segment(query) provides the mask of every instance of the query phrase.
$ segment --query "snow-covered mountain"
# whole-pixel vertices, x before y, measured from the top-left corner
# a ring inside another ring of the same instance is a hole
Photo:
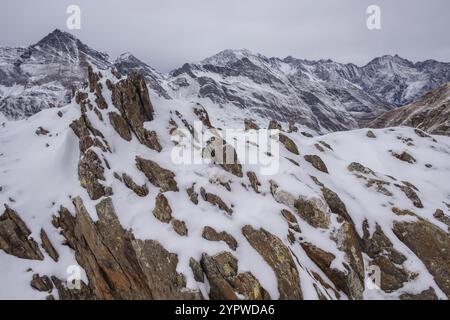
[[[388,112],[382,115],[370,123],[368,127],[379,128],[398,126],[408,126],[418,128],[430,133],[450,136],[450,83],[447,83],[429,92],[415,102]]]
[[[292,121],[317,133],[322,133],[356,128],[372,120],[377,116],[396,107],[413,101],[426,92],[450,80],[450,63],[443,63],[431,60],[414,63],[396,56],[385,56],[375,59],[362,68],[352,64],[343,64],[328,60],[310,61],[288,57],[284,59],[270,58],[244,50],[225,50],[198,63],[188,63],[165,76],[127,52],[114,61],[104,54],[91,49],[67,33],[56,30],[39,42],[27,48],[0,48],[0,110],[9,118],[23,118],[51,105],[62,106],[71,98],[71,87],[85,78],[86,63],[90,63],[100,69],[116,68],[123,76],[136,69],[143,72],[152,92],[167,99],[173,98],[200,103],[219,109],[224,108],[236,117],[249,117],[262,124],[274,119],[283,122]]]
[[[26,48],[0,48],[0,112],[11,119],[20,119],[30,116],[43,109],[51,107],[61,107],[70,102],[73,92],[87,78],[87,66],[91,65],[102,70],[116,68],[125,74],[136,68],[143,70],[149,83],[155,87],[154,93],[164,94],[164,89],[159,90],[158,83],[163,79],[162,75],[130,55],[123,55],[113,62],[107,54],[99,52],[86,45],[69,33],[56,29],[38,42]]]
[[[227,128],[244,128],[248,134],[255,133],[257,125],[248,120],[244,123],[223,117],[219,112],[210,113],[200,104],[176,98],[170,100],[149,94],[144,78],[136,72],[120,79],[108,71],[95,72],[90,69],[88,86],[79,89],[69,104],[61,108],[44,110],[27,119],[0,123],[0,203],[6,207],[0,214],[0,287],[0,298],[61,299],[430,299],[450,298],[450,189],[450,137],[429,136],[414,128],[362,129],[312,137],[291,127],[287,130],[272,120],[270,127],[283,130],[268,137],[272,144],[279,142],[279,153],[265,153],[262,142],[243,141],[243,149],[236,147],[234,138],[224,135]],[[205,162],[181,163],[174,161],[174,154],[189,154],[196,149]],[[260,173],[267,159],[278,162],[279,169],[270,175]],[[233,151],[232,163],[219,163],[217,156],[223,150]],[[78,266],[82,282],[78,288],[70,286]],[[242,155],[263,154],[258,163],[250,163]],[[212,144],[219,144],[218,152],[205,152]],[[211,134],[207,144],[202,144],[201,134]]]

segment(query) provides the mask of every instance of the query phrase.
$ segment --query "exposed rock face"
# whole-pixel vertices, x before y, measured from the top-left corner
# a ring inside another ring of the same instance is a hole
[[[149,192],[149,191],[146,185],[145,184],[141,186],[137,185],[131,177],[124,173],[123,172],[122,177],[123,181],[126,186],[130,189],[134,191],[138,196],[143,197],[147,196]]]
[[[198,202],[198,194],[195,190],[195,185],[192,186],[186,190],[187,193],[192,203],[196,204],[197,206]]]
[[[449,231],[450,233],[450,216],[444,214],[443,210],[439,209],[437,209],[433,215],[436,219],[445,224],[448,226]]]
[[[368,130],[366,134],[367,137],[370,138],[376,138],[376,136],[373,132],[372,130]]]
[[[168,223],[171,221],[172,217],[172,210],[170,206],[166,197],[161,193],[159,193],[156,198],[155,201],[155,207],[153,211],[153,215],[159,220],[163,222]]]
[[[325,172],[323,173],[328,173],[328,170],[325,164],[319,156],[315,155],[305,155],[304,158],[307,161],[312,164],[313,167],[320,171]]]
[[[200,191],[200,193],[204,201],[206,201],[216,206],[220,209],[224,211],[229,215],[233,214],[233,210],[218,196],[214,194],[208,192],[202,187]]]
[[[392,292],[402,287],[404,283],[410,280],[411,276],[409,272],[405,268],[401,266],[406,259],[406,257],[395,249],[394,248],[392,243],[384,233],[379,225],[376,225],[375,231],[370,237],[367,220],[363,225],[364,231],[364,236],[362,240],[364,252],[367,253],[372,260],[371,265],[375,265],[379,267],[381,272],[380,277],[381,282],[379,287],[386,292]]]
[[[115,107],[120,111],[122,116],[141,143],[159,152],[162,148],[158,140],[155,132],[147,130],[144,126],[144,122],[151,121],[153,120],[154,109],[150,101],[147,87],[143,75],[137,72],[132,72],[127,78],[120,81],[115,85],[112,86],[112,100]]]
[[[132,137],[130,129],[127,122],[126,121],[121,115],[115,112],[110,112],[109,114],[108,112],[109,120],[112,126],[116,131],[123,139],[127,141],[131,141]]]
[[[233,146],[229,144],[223,139],[217,135],[211,139],[207,142],[207,146],[203,149],[203,156],[211,159],[215,163],[220,166],[226,171],[238,177],[243,177],[242,166],[239,161],[236,151]]]
[[[151,160],[144,159],[138,156],[136,158],[136,164],[137,168],[143,172],[152,184],[161,189],[161,192],[172,191],[178,191],[177,181],[174,179],[175,175],[172,171],[165,169],[161,167],[155,162]]]
[[[232,236],[228,233],[224,231],[218,232],[213,228],[208,226],[207,226],[203,228],[202,237],[208,240],[213,241],[224,241],[232,250],[236,250],[238,244],[234,237]]]
[[[44,257],[37,244],[31,237],[30,239],[31,232],[23,221],[14,210],[5,205],[5,211],[0,217],[0,249],[7,253],[23,259],[38,260],[43,260]]]
[[[78,174],[81,186],[86,189],[91,199],[96,200],[103,196],[107,195],[108,191],[105,187],[100,181],[104,181],[104,169],[101,161],[97,154],[93,150],[89,149],[81,158],[79,162],[78,169]]]
[[[47,234],[44,229],[41,229],[40,236],[42,244],[42,246],[48,255],[56,262],[58,262],[59,256],[58,252],[56,250],[49,239]]]
[[[417,194],[413,189],[413,188],[407,185],[403,185],[395,184],[395,186],[396,186],[402,190],[407,197],[411,200],[415,207],[419,208],[423,208],[423,205],[420,199]]]
[[[177,256],[166,251],[158,242],[151,240],[135,240],[132,234],[121,227],[116,215],[110,197],[103,200],[95,207],[99,218],[98,222],[93,222],[85,208],[80,198],[75,198],[74,203],[77,213],[73,216],[66,208],[61,208],[59,216],[54,218],[54,227],[59,227],[68,244],[75,252],[77,261],[85,270],[89,280],[89,289],[92,293],[94,299],[197,299],[202,297],[199,292],[186,290],[184,277],[175,271],[178,261]],[[63,291],[57,287],[59,292]]]
[[[267,300],[271,297],[258,281],[250,272],[238,273],[237,259],[228,252],[224,252],[212,257],[204,253],[201,260],[201,266],[205,273],[209,283],[210,283],[210,290],[209,294],[211,299],[228,300],[238,300],[236,292],[242,295],[247,299],[256,300]]]
[[[30,284],[32,288],[42,292],[50,292],[53,288],[53,284],[49,277],[47,276],[39,276],[39,274],[34,274],[32,278],[32,280]]]
[[[330,215],[325,204],[318,198],[307,199],[299,198],[295,204],[298,214],[306,221],[311,225],[316,228],[328,228],[330,224]]]
[[[280,299],[289,299],[298,300],[304,298],[300,286],[300,278],[296,266],[289,250],[280,239],[263,229],[257,230],[248,225],[242,228],[242,232],[245,237],[271,267],[275,273],[278,281],[278,288],[280,295]]]
[[[393,230],[396,236],[416,254],[423,262],[434,278],[437,284],[448,297],[450,297],[450,238],[448,234],[439,228],[424,219],[419,218],[413,222],[394,222],[394,226]]]
[[[407,152],[405,151],[400,154],[393,152],[392,153],[393,156],[402,161],[407,162],[411,164],[414,164],[416,161],[416,159],[411,155]]]
[[[402,294],[400,297],[401,300],[438,300],[438,298],[433,288],[430,288],[418,294]]]
[[[258,130],[260,129],[258,125],[253,122],[252,120],[248,119],[244,119],[245,131],[254,130]]]
[[[281,133],[279,135],[279,140],[284,146],[287,150],[296,155],[299,155],[299,151],[297,146],[293,140],[292,140],[287,136]]]
[[[257,193],[259,193],[259,188],[261,185],[256,175],[253,171],[248,171],[247,173],[247,177],[249,178],[252,189]]]

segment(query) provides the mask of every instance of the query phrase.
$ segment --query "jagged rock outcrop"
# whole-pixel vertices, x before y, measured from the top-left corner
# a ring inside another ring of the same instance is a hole
[[[235,251],[238,245],[238,244],[235,238],[231,235],[225,231],[217,232],[214,228],[207,226],[203,228],[202,237],[208,240],[213,241],[222,241],[226,243],[229,247],[231,249]]]
[[[305,155],[304,158],[307,162],[311,163],[312,166],[318,170],[325,173],[328,173],[328,170],[325,164],[321,158],[319,156],[315,155]]]
[[[436,226],[410,212],[405,213],[416,217],[416,221],[410,222],[404,222],[398,221],[394,222],[393,230],[396,236],[418,256],[433,276],[437,284],[448,297],[450,297],[450,239],[449,234]]]
[[[43,260],[44,256],[40,250],[38,244],[30,237],[31,233],[24,221],[19,216],[15,211],[6,205],[5,206],[5,211],[0,217],[0,249],[7,253],[23,259],[38,260]]]
[[[233,214],[233,210],[218,196],[212,193],[206,192],[206,190],[202,187],[200,191],[200,194],[203,200],[208,202],[215,206],[224,211],[229,215]]]
[[[96,209],[99,220],[94,222],[87,211],[80,198],[74,198],[74,205],[77,213],[73,216],[67,209],[63,208],[59,211],[59,216],[55,217],[53,222],[56,227],[61,229],[61,233],[66,239],[69,246],[74,250],[77,261],[85,270],[89,280],[89,288],[95,299],[198,299],[202,297],[199,292],[186,290],[184,277],[176,271],[178,261],[177,256],[167,251],[156,241],[150,240],[144,241],[135,239],[132,233],[123,229],[118,220],[113,206],[111,198],[106,198],[96,205]]]
[[[137,72],[132,72],[128,77],[111,86],[112,96],[112,101],[115,107],[121,112],[122,118],[126,121],[133,132],[141,143],[159,152],[162,149],[155,131],[151,131],[144,127],[144,122],[151,121],[153,120],[154,109],[151,103],[147,87],[143,75]]]
[[[280,295],[280,299],[291,299],[295,300],[302,299],[303,295],[300,286],[300,281],[299,274],[292,256],[289,250],[280,239],[263,229],[257,230],[248,225],[243,227],[242,232],[243,234],[253,247],[264,259],[268,263],[275,273],[278,281],[278,288]]]
[[[149,180],[153,185],[160,188],[161,192],[172,191],[177,191],[179,190],[175,179],[175,175],[172,171],[165,169],[160,166],[155,162],[151,160],[141,158],[141,157],[137,156],[135,160],[136,160],[136,165],[139,170],[142,171]]]
[[[238,273],[238,267],[236,258],[227,252],[223,252],[213,257],[206,254],[202,254],[201,266],[210,284],[210,290],[209,294],[211,299],[226,300],[237,300],[239,299],[236,293],[243,295],[246,299],[257,300],[269,300],[270,296],[264,288],[260,284],[258,280],[249,272],[242,273]]]

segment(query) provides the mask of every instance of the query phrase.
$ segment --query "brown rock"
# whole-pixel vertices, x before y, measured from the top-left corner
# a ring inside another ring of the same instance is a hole
[[[433,215],[437,220],[445,224],[449,227],[449,231],[450,229],[450,217],[444,214],[443,210],[439,209],[437,209]]]
[[[275,120],[271,120],[269,123],[268,128],[269,130],[273,130],[277,129],[281,131],[282,129],[281,125]]]
[[[395,186],[402,190],[405,195],[411,200],[415,207],[419,208],[423,208],[423,205],[420,199],[415,191],[411,187],[407,185],[403,185],[395,184]]]
[[[159,220],[165,223],[169,223],[172,219],[172,210],[170,206],[166,197],[161,193],[160,193],[156,196],[155,203],[155,207],[153,211],[153,215]]]
[[[96,200],[103,196],[107,195],[106,188],[98,181],[100,180],[104,181],[104,169],[101,161],[97,154],[93,150],[89,149],[82,155],[78,165],[78,175],[81,186],[86,189],[89,195],[92,200]]]
[[[378,256],[385,256],[389,258],[392,262],[399,265],[406,261],[406,257],[395,249],[392,243],[389,239],[384,233],[380,226],[376,224],[375,230],[372,235],[370,235],[368,223],[366,219],[363,224],[363,231],[364,235],[362,241],[363,250],[369,257],[374,258]]]
[[[418,220],[411,222],[405,222],[395,221],[393,230],[396,236],[417,255],[434,277],[437,284],[448,297],[450,297],[450,238],[448,234],[436,226],[425,220],[416,216]]]
[[[37,244],[30,236],[31,232],[23,221],[13,209],[9,208],[5,203],[5,211],[0,217],[0,250],[2,250],[8,254],[15,256],[19,258],[34,260],[43,260],[44,257]]]
[[[40,235],[42,246],[48,255],[56,262],[58,262],[59,256],[58,252],[56,250],[52,244],[46,233],[44,229],[41,229]]]
[[[202,157],[210,159],[216,164],[222,167],[226,171],[238,177],[243,177],[242,166],[239,161],[236,151],[233,146],[227,143],[227,142],[217,135],[209,140],[206,145],[202,152]]]
[[[293,140],[292,140],[287,136],[281,133],[279,135],[279,141],[284,145],[287,150],[296,155],[299,155],[299,152],[297,146]]]
[[[233,214],[233,210],[226,205],[220,197],[214,194],[206,192],[206,191],[203,187],[200,189],[200,193],[204,201],[206,201],[218,207],[229,215]]]
[[[175,175],[172,171],[165,169],[161,167],[155,162],[151,160],[144,159],[137,156],[136,159],[136,165],[139,170],[143,172],[152,184],[160,188],[161,192],[172,191],[179,191],[176,180],[174,179]]]
[[[201,266],[199,262],[193,258],[191,256],[189,263],[190,267],[193,272],[194,276],[194,278],[197,282],[201,282],[204,283],[204,274]]]
[[[127,141],[131,141],[132,137],[130,129],[127,122],[126,121],[121,115],[115,112],[109,112],[108,115],[109,116],[109,120],[112,126],[116,131],[123,139]]]
[[[237,261],[229,252],[224,252],[212,257],[204,253],[201,260],[201,265],[208,279],[210,286],[210,299],[217,300],[237,300],[239,299],[236,292],[242,295],[247,299],[254,300],[269,300],[270,297],[266,290],[262,287],[257,279],[250,272],[238,273]]]
[[[35,131],[36,135],[45,135],[49,134],[49,131],[40,126],[41,127],[37,127],[39,128]]]
[[[161,146],[158,140],[155,132],[147,130],[144,126],[144,122],[153,120],[154,110],[150,100],[146,84],[143,75],[137,72],[131,72],[129,76],[112,86],[112,100],[115,107],[120,111],[123,118],[134,133],[140,142],[148,147],[157,151],[161,151]]]
[[[321,189],[323,196],[331,211],[332,212],[338,215],[346,221],[353,224],[353,222],[348,212],[344,203],[336,193],[330,189],[324,186]]]
[[[415,163],[416,161],[416,159],[407,152],[405,151],[400,154],[396,153],[391,151],[392,155],[398,159],[402,161],[407,162],[411,164]]]
[[[281,213],[288,223],[290,229],[294,230],[295,232],[299,232],[301,231],[296,218],[289,210],[284,209],[280,211],[282,212]]]
[[[372,138],[376,138],[376,135],[372,132],[374,131],[368,130],[366,134],[367,137]]]
[[[76,215],[72,215],[67,209],[61,208],[59,216],[54,218],[54,226],[62,229],[62,234],[66,239],[69,246],[74,250],[77,261],[86,272],[89,282],[89,287],[84,291],[93,293],[87,299],[198,299],[202,297],[198,291],[191,291],[185,288],[185,278],[176,271],[178,260],[176,255],[168,252],[158,242],[151,240],[135,240],[131,232],[124,230],[117,218],[110,198],[102,200],[96,207],[98,218],[98,222],[93,222],[89,214],[86,210],[80,198],[75,198],[74,203],[76,210]],[[63,299],[73,298],[74,290],[68,291],[53,281]]]
[[[406,293],[401,295],[400,298],[400,300],[438,300],[438,298],[433,288],[430,287],[430,288],[418,294],[410,294]]]
[[[187,236],[188,234],[188,230],[184,221],[176,220],[178,219],[172,219],[171,222],[173,228],[175,232],[181,236]]]
[[[30,284],[32,288],[41,292],[50,292],[53,288],[53,284],[49,277],[47,276],[39,276],[39,274],[34,274],[32,280]]]
[[[194,113],[199,119],[207,129],[213,128],[213,127],[210,121],[209,116],[207,112],[204,107],[198,104],[197,107],[194,108]]]
[[[301,300],[303,297],[300,285],[300,278],[296,266],[288,248],[284,245],[282,241],[264,229],[256,230],[248,225],[243,227],[242,233],[253,247],[264,259],[274,271],[278,281],[278,288],[280,295],[280,299],[286,299]]]
[[[253,121],[249,119],[245,119],[244,122],[245,127],[245,131],[254,130],[258,130],[260,129],[258,125],[253,122]]]
[[[384,291],[389,293],[397,290],[403,287],[404,283],[409,280],[409,276],[407,272],[402,268],[397,267],[390,259],[384,256],[380,255],[374,258],[370,263],[370,265],[374,265],[379,267],[381,272],[380,277],[380,288]]]
[[[304,158],[307,162],[311,163],[312,166],[318,170],[324,172],[324,173],[328,173],[328,170],[325,164],[319,156],[315,155],[305,155]]]
[[[259,188],[261,185],[256,175],[253,171],[248,171],[247,173],[247,177],[249,178],[252,189],[257,193],[259,193]]]
[[[138,196],[143,197],[147,196],[149,192],[149,191],[146,185],[144,184],[141,186],[137,185],[133,180],[131,177],[124,173],[122,175],[122,179],[127,188],[128,188],[134,191]]]
[[[195,185],[194,183],[191,187],[186,190],[189,197],[192,203],[196,204],[197,206],[198,202],[198,194],[199,193],[195,192]]]
[[[230,248],[231,249],[235,251],[238,245],[238,244],[234,237],[224,231],[218,232],[213,228],[208,226],[207,226],[203,228],[202,236],[203,238],[210,241],[224,241]]]
[[[326,208],[325,204],[320,201],[320,199],[316,198],[306,199],[300,198],[296,201],[295,206],[298,214],[306,221],[312,226],[316,228],[328,228],[330,224],[330,213],[326,212]]]

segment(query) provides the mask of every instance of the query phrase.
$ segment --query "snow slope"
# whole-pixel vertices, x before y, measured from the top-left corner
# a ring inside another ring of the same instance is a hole
[[[364,271],[362,299],[397,299],[404,294],[416,294],[431,288],[441,300],[448,297],[419,257],[392,232],[394,223],[400,221],[415,221],[416,217],[393,214],[392,208],[409,209],[448,235],[448,227],[432,215],[439,208],[448,216],[450,199],[450,140],[447,136],[419,137],[412,128],[374,129],[375,138],[368,137],[366,129],[310,137],[294,132],[283,132],[297,145],[300,155],[295,155],[280,144],[279,171],[271,176],[260,175],[258,166],[242,163],[243,177],[237,176],[214,164],[176,164],[170,159],[173,147],[169,132],[172,127],[182,128],[199,120],[196,111],[198,104],[176,99],[168,100],[151,93],[151,99],[155,109],[154,120],[145,123],[145,127],[156,132],[163,151],[158,152],[140,143],[134,133],[130,142],[122,139],[108,121],[108,113],[115,110],[106,80],[120,82],[112,74],[103,72],[102,93],[108,105],[106,109],[97,108],[83,112],[93,126],[102,133],[110,152],[94,146],[90,148],[102,158],[105,179],[102,184],[113,189],[111,197],[120,222],[125,229],[131,229],[136,238],[157,240],[167,250],[178,255],[177,271],[185,276],[187,289],[200,290],[207,299],[211,283],[196,281],[189,263],[191,257],[200,261],[204,253],[213,256],[223,251],[229,251],[237,258],[239,272],[251,272],[274,300],[281,295],[276,272],[241,232],[244,226],[249,225],[256,229],[262,228],[279,239],[291,254],[300,280],[299,285],[305,299],[317,299],[324,295],[329,299],[350,298],[307,253],[303,244],[308,243],[335,256],[329,268],[346,272],[350,255],[333,236],[337,233],[344,237],[342,218],[332,212],[323,195],[318,181],[336,193],[345,205],[358,236],[364,238],[363,222],[367,221],[371,235],[379,225],[397,251],[406,258],[400,267],[415,275],[391,292],[369,288],[367,271],[372,259],[366,252],[362,252]],[[81,185],[77,167],[81,155],[77,137],[69,125],[83,114],[73,98],[68,105],[59,109],[44,110],[25,120],[7,122],[0,127],[0,201],[15,210],[31,231],[31,237],[41,244],[39,234],[43,227],[61,257],[57,263],[46,254],[43,261],[19,259],[0,250],[0,298],[44,299],[49,293],[36,291],[28,285],[33,274],[54,275],[65,280],[67,267],[77,264],[72,249],[64,245],[64,238],[50,222],[62,205],[74,213],[73,198],[80,196],[94,221],[98,219],[94,207],[101,199],[93,200]],[[174,173],[179,190],[163,192],[172,210],[172,217],[184,222],[188,230],[187,236],[178,235],[171,224],[162,222],[152,214],[160,189],[151,183],[135,165],[135,156],[151,160]],[[290,198],[316,201],[329,221],[328,227],[316,227],[291,205]],[[234,212],[230,216],[199,196],[198,204],[193,203],[185,190],[192,186],[199,194],[201,187],[220,197]],[[389,196],[370,186],[347,167],[353,162],[357,162],[373,170],[373,175],[384,182]],[[233,252],[224,241],[210,241],[201,236],[205,225],[227,233],[237,241],[237,249]],[[209,116],[213,126],[224,128],[244,128],[243,122],[224,116],[215,109]],[[114,177],[114,173],[126,173],[139,185],[147,185],[149,193],[142,198]],[[423,206],[419,209],[398,186],[406,186],[405,181],[414,186]],[[328,168],[328,173],[320,171],[304,159],[304,155],[318,155]],[[281,213],[282,209],[294,212],[300,229],[293,231]],[[255,172],[261,185],[258,193],[253,190],[247,174],[250,170]],[[417,160],[414,164],[402,161],[392,155],[407,152]],[[49,130],[47,134],[36,134],[39,127]],[[92,102],[95,94],[83,88]],[[255,146],[247,145],[248,152],[256,152]],[[278,191],[273,190],[273,181],[278,185]],[[58,298],[57,290],[53,289],[52,294]],[[229,190],[217,181],[228,184]],[[83,276],[86,283],[89,277]]]

